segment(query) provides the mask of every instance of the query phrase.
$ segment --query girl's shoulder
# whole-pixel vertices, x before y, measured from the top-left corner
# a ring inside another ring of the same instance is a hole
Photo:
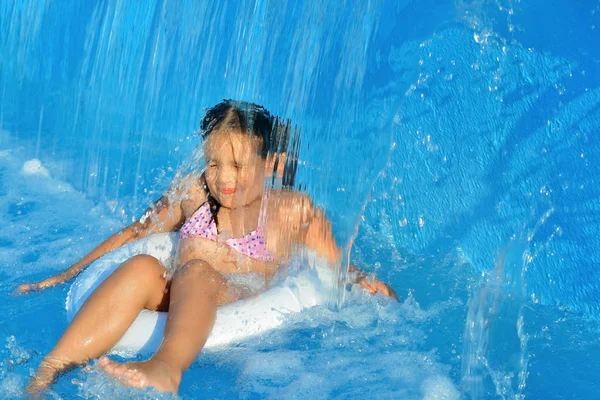
[[[269,202],[267,206],[268,213],[273,217],[280,219],[283,219],[294,224],[299,223],[308,222],[315,212],[313,200],[306,194],[289,189],[281,189],[272,191],[269,196]]]

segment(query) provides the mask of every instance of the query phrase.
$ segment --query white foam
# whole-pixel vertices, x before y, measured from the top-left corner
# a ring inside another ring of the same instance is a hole
[[[50,174],[48,170],[44,167],[39,159],[34,158],[25,162],[23,166],[21,171],[23,175],[35,175],[50,178]]]
[[[243,372],[245,376],[251,376],[255,379],[260,379],[267,376],[272,380],[279,378],[283,378],[288,375],[290,370],[301,370],[305,367],[304,360],[310,356],[307,352],[290,350],[278,350],[280,351],[266,353],[258,352],[249,354],[246,359]]]
[[[460,394],[448,377],[438,375],[426,378],[422,384],[421,388],[424,400],[451,400],[460,398]]]
[[[65,181],[52,177],[45,165],[36,159],[29,159],[31,152],[17,143],[9,142],[4,148],[0,148],[0,194],[0,218],[5,224],[0,235],[0,265],[4,274],[11,277],[26,276],[43,270],[47,276],[64,269],[84,255],[102,240],[122,226],[122,222],[112,217],[104,205],[96,204]],[[85,221],[94,221],[90,225]]]
[[[8,373],[0,379],[0,397],[8,399],[15,398],[20,398],[23,394],[23,387],[25,386],[26,378],[15,373]]]
[[[280,329],[263,335],[259,341],[245,344],[245,349],[236,349],[238,354],[222,354],[219,358],[243,365],[239,379],[242,391],[248,391],[260,397],[289,398],[330,398],[334,397],[395,399],[399,398],[460,399],[458,390],[449,377],[451,367],[441,362],[437,350],[426,345],[427,328],[438,314],[421,309],[413,299],[400,304],[382,296],[371,296],[356,288],[348,293],[346,306],[337,312],[322,306],[314,307],[290,318],[287,324]]]

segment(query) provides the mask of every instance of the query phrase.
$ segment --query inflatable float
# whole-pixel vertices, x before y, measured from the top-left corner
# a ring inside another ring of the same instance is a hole
[[[257,335],[280,326],[288,315],[325,302],[331,292],[333,279],[331,270],[326,267],[308,268],[259,295],[218,308],[215,325],[204,348],[214,348]],[[175,254],[178,238],[178,233],[161,233],[133,242],[111,252],[97,260],[81,273],[71,287],[67,296],[66,303],[67,318],[70,322],[89,296],[120,264],[137,254],[148,254],[157,258],[165,265],[171,265]],[[167,313],[143,310],[123,336],[109,353],[128,357],[138,354],[146,355],[155,351],[161,343]]]

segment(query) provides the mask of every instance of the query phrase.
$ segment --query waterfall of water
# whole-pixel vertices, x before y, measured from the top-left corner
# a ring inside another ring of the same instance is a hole
[[[528,249],[529,243],[525,238],[514,238],[499,255],[494,268],[489,272],[487,283],[470,299],[464,335],[462,370],[464,390],[473,398],[485,398],[496,395],[504,399],[523,399],[527,376],[527,335],[523,329],[523,314],[522,310],[526,303],[525,273],[531,260]],[[495,389],[495,392],[489,392],[490,387]]]

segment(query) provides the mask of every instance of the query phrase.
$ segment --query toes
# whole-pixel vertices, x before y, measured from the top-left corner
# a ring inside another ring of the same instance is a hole
[[[113,361],[106,357],[102,357],[99,361],[99,363],[102,369],[106,372],[110,374],[113,374],[117,365]]]
[[[112,374],[118,377],[121,377],[126,374],[129,370],[129,368],[124,364],[117,364],[114,368]]]
[[[104,357],[98,361],[103,370],[110,375],[119,379],[128,369],[126,365],[115,362],[106,357]]]
[[[146,376],[136,368],[136,363],[131,364],[127,363],[123,364],[112,361],[107,357],[104,356],[99,359],[98,363],[103,369],[107,373],[119,381],[129,386],[143,388],[146,386]]]
[[[145,376],[137,370],[133,369],[134,370],[128,370],[128,371],[124,373],[123,378],[127,381],[129,385],[137,387],[144,387],[145,380]]]
[[[121,376],[122,378],[128,380],[128,381],[137,380],[135,379],[139,380],[139,372],[133,369],[129,369],[125,371],[124,370]]]

